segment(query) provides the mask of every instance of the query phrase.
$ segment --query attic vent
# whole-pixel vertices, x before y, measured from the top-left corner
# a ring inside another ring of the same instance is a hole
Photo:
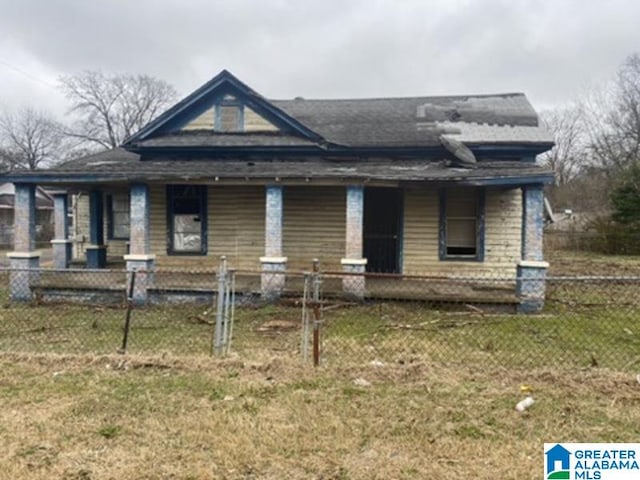
[[[298,96],[294,98],[294,101],[304,101],[305,99],[305,98],[301,96]]]

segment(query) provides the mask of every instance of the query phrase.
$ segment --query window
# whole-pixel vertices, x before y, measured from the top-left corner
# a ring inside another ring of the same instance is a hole
[[[476,188],[444,189],[440,195],[440,260],[450,259],[473,260],[482,261],[484,256],[484,191]]]
[[[130,209],[129,194],[124,192],[107,195],[107,230],[109,239],[118,239],[127,240],[130,236]]]
[[[225,95],[215,107],[215,121],[214,130],[221,132],[240,132],[244,131],[244,112],[243,105],[234,97],[230,95]]]
[[[206,255],[207,251],[206,228],[206,187],[195,185],[167,185],[167,223],[169,232],[168,249],[168,254]]]

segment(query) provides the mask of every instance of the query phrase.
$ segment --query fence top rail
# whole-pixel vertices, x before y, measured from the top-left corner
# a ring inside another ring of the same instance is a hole
[[[640,283],[640,275],[548,275],[537,278],[533,278],[504,275],[415,275],[363,272],[321,271],[316,273],[323,277],[355,277],[371,279],[408,280],[440,282],[508,282],[523,281],[528,282],[545,281],[549,283],[576,282],[617,282]],[[38,268],[14,268],[7,266],[0,266],[0,274],[15,272],[39,272],[64,275],[69,274],[83,275],[88,274],[98,275],[119,274],[125,275],[132,272],[124,268],[118,269],[102,269],[72,268],[62,269],[42,267]],[[218,275],[219,269],[175,268],[166,269],[162,268],[148,269],[134,269],[138,273],[197,275]],[[294,278],[309,276],[315,272],[298,270],[293,271],[247,270],[237,270],[230,268],[226,272],[241,275],[258,277],[264,274]]]

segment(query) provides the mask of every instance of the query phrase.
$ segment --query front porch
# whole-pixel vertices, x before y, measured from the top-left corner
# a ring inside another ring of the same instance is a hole
[[[116,239],[113,221],[114,207],[105,204],[105,200],[114,196],[113,186],[92,187],[87,194],[88,232],[84,270],[76,270],[78,259],[72,259],[72,237],[69,230],[69,200],[66,192],[55,193],[55,238],[52,242],[52,267],[69,274],[57,276],[44,271],[35,276],[28,273],[41,267],[40,256],[32,240],[32,184],[16,184],[16,250],[8,254],[12,267],[11,299],[48,301],[92,298],[98,303],[125,291],[127,273],[140,272],[134,298],[138,304],[188,300],[208,302],[216,293],[215,271],[220,253],[229,256],[229,263],[239,269],[237,289],[241,296],[268,299],[299,296],[303,288],[302,271],[310,267],[310,256],[320,256],[324,270],[324,295],[361,299],[393,299],[453,303],[519,305],[521,311],[537,311],[543,306],[545,264],[542,260],[541,185],[492,188],[467,187],[472,198],[478,198],[477,217],[454,217],[457,244],[450,248],[445,228],[448,220],[445,204],[452,201],[443,188],[411,187],[370,188],[360,184],[304,187],[297,185],[211,185],[181,186],[141,183],[128,185],[127,233]],[[114,272],[112,284],[92,286],[83,280],[83,272]],[[367,239],[387,235],[386,244],[394,246],[394,253],[382,252],[383,258],[376,258],[376,248],[367,248]],[[397,199],[397,207],[378,219],[376,215],[389,199]],[[109,255],[113,240],[128,245],[123,254]],[[389,273],[370,272],[371,264]],[[464,236],[471,226],[472,243]],[[377,228],[388,220],[393,228]],[[433,240],[433,231],[441,233]],[[385,197],[375,197],[381,190]]]
[[[323,297],[331,302],[392,301],[415,301],[440,309],[462,309],[478,311],[496,311],[515,312],[524,299],[515,294],[515,281],[510,278],[457,278],[369,274],[346,275],[341,272],[320,272],[319,277]],[[75,303],[99,306],[122,306],[126,304],[132,274],[125,269],[70,269],[60,270],[45,268],[33,275],[29,286],[32,300],[35,304]],[[149,305],[170,304],[200,304],[204,306],[215,306],[219,284],[217,273],[211,270],[166,270],[158,269],[149,276],[144,272],[138,272],[136,276],[144,282],[145,303]],[[234,280],[236,302],[240,305],[259,305],[265,302],[263,272],[240,271],[235,273]],[[305,286],[305,272],[289,272],[274,280],[282,289],[279,296],[279,301],[301,303]],[[355,282],[363,288],[362,295],[356,298],[351,294],[345,293],[344,283]],[[134,291],[140,294],[136,280]]]

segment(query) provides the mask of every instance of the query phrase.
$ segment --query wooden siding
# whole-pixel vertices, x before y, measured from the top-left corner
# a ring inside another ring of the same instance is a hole
[[[495,188],[486,190],[485,211],[485,261],[440,261],[438,249],[439,213],[439,198],[437,189],[406,189],[404,197],[402,273],[439,276],[444,275],[480,275],[513,276],[521,254],[521,232],[522,194],[520,188],[506,190]],[[261,186],[208,186],[208,254],[204,256],[167,256],[166,185],[152,185],[150,189],[151,201],[150,236],[151,250],[157,257],[158,267],[216,268],[220,255],[227,255],[231,267],[256,271],[260,267],[259,258],[264,255],[265,189]],[[288,257],[288,270],[293,271],[309,270],[313,258],[320,258],[324,270],[341,270],[340,260],[345,255],[345,213],[346,191],[344,187],[320,187],[284,186],[283,255]],[[74,246],[74,258],[84,260],[84,249],[88,241],[88,195],[81,195],[76,201],[73,232],[77,240]],[[109,257],[115,259],[125,254],[125,241],[110,240],[108,252]]]
[[[521,190],[518,188],[509,190],[487,189],[485,204],[485,258],[484,262],[450,260],[440,261],[438,248],[439,228],[439,199],[437,190],[406,190],[405,195],[405,206],[403,258],[403,274],[444,275],[482,275],[487,274],[513,276],[520,257],[522,197]]]
[[[85,194],[72,196],[71,206],[73,209],[73,225],[70,232],[70,237],[74,240],[72,254],[73,259],[78,260],[84,260],[86,247],[89,239],[89,197]]]
[[[264,187],[259,186],[227,187],[211,186],[207,187],[208,197],[208,252],[206,256],[193,255],[167,255],[166,190],[164,185],[155,185],[150,188],[151,200],[151,228],[150,237],[152,253],[157,254],[157,267],[215,268],[218,264],[220,255],[227,256],[231,268],[256,270],[260,268],[259,259],[264,253]]]
[[[244,123],[243,128],[245,132],[277,132],[279,129],[256,112],[245,105],[244,110]],[[182,128],[183,131],[198,130],[214,130],[215,126],[215,106],[213,106],[199,116],[193,119]],[[227,129],[227,131],[235,131],[236,129],[234,124],[232,127]]]
[[[265,218],[265,187],[258,186],[230,187],[209,187],[208,191],[209,203],[208,218],[209,232],[208,237],[209,255],[217,259],[222,255],[226,255],[231,266],[240,269],[258,270],[260,267],[259,258],[264,255],[265,236],[264,232]]]
[[[185,131],[192,130],[213,130],[214,126],[214,107],[211,107],[204,112],[199,116],[193,119],[181,129]]]
[[[345,256],[345,219],[346,191],[345,187],[292,187],[285,186],[284,193],[283,253],[288,259],[288,270],[293,271],[310,270],[313,258],[318,258],[324,270],[341,270],[340,260]]]
[[[245,106],[244,111],[244,132],[274,132],[279,130],[278,128],[269,122],[253,110]]]

